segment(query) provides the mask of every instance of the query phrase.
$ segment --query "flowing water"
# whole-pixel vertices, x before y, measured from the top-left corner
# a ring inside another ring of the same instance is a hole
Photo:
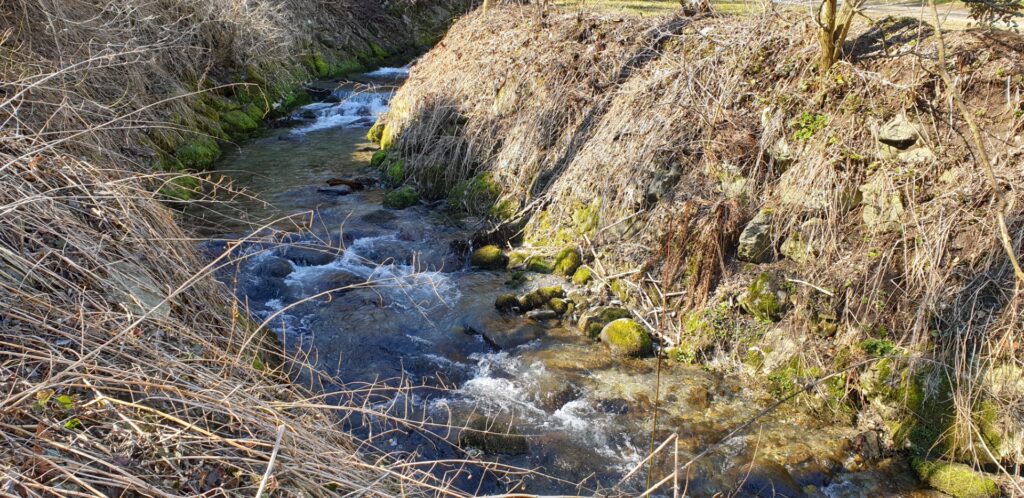
[[[659,374],[657,360],[613,360],[600,345],[578,334],[572,324],[499,313],[492,304],[499,293],[524,292],[540,285],[571,285],[552,276],[531,275],[526,282],[512,282],[508,273],[468,270],[463,252],[454,249],[472,233],[472,220],[453,220],[440,208],[420,206],[398,211],[381,208],[383,195],[368,164],[373,148],[364,135],[406,73],[402,68],[378,70],[352,82],[319,82],[326,99],[296,111],[294,123],[227,153],[216,170],[257,197],[234,196],[205,216],[210,238],[203,246],[214,255],[228,247],[228,242],[252,234],[252,225],[237,221],[234,211],[268,223],[239,247],[240,263],[222,275],[258,320],[267,321],[291,353],[303,356],[329,376],[294,371],[295,380],[326,391],[347,390],[330,399],[354,398],[378,411],[418,421],[415,427],[395,425],[379,417],[346,417],[345,424],[383,451],[410,454],[424,460],[458,460],[471,457],[508,466],[494,471],[479,465],[438,465],[433,474],[470,493],[518,492],[634,495],[659,480],[771,404],[772,399],[759,390],[746,388],[743,377],[715,375],[699,368],[664,361]],[[739,496],[925,496],[899,460],[866,461],[858,432],[787,406],[770,414],[696,461],[679,481],[692,496],[734,492]],[[623,481],[644,459],[652,447],[674,433],[679,438],[658,455],[649,477],[647,465]],[[511,435],[491,436],[457,429],[466,426]],[[353,190],[331,179],[354,180],[367,188]],[[654,495],[673,495],[667,485]],[[525,475],[508,469],[530,469],[536,473]]]

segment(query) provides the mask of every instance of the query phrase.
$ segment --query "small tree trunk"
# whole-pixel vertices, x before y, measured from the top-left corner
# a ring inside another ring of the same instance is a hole
[[[485,11],[491,9],[494,5],[495,1],[493,0],[484,0],[482,7]]]
[[[835,33],[836,35],[836,18],[837,0],[823,0],[822,8],[819,12],[819,17],[818,22],[820,27],[819,34],[820,53],[819,54],[819,70],[823,73],[826,71],[835,63],[837,55]]]

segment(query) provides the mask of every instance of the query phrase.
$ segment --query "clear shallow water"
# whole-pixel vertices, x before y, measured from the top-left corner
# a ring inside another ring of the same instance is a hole
[[[435,474],[453,476],[453,484],[469,492],[489,493],[514,490],[541,493],[635,495],[645,487],[645,470],[623,483],[619,480],[645,458],[650,449],[653,415],[658,414],[655,443],[678,433],[680,462],[686,461],[770,404],[772,399],[745,387],[746,379],[722,376],[668,362],[662,365],[659,394],[655,360],[613,361],[600,345],[580,336],[569,324],[498,313],[492,305],[499,294],[566,282],[537,274],[521,288],[509,287],[507,273],[464,270],[464,256],[450,248],[470,234],[439,211],[423,206],[397,211],[381,209],[382,192],[372,183],[377,174],[366,167],[373,149],[365,140],[366,129],[386,105],[390,91],[380,87],[406,71],[379,70],[355,83],[322,82],[335,99],[296,111],[297,126],[277,131],[226,154],[217,171],[259,198],[238,197],[206,214],[212,237],[204,246],[214,255],[252,230],[237,219],[238,210],[257,220],[279,220],[241,245],[239,263],[222,274],[258,320],[266,320],[292,353],[305,356],[330,377],[294,371],[296,381],[330,392],[342,387],[360,392],[335,396],[331,399],[354,398],[377,410],[419,421],[416,428],[397,431],[380,417],[352,416],[343,422],[382,450],[411,453],[428,460],[479,458],[544,474],[524,478],[471,466],[447,475],[454,467],[439,466]],[[858,455],[851,442],[857,432],[786,407],[765,418],[693,465],[688,477],[688,493],[699,497],[735,491],[738,496],[924,496],[901,463],[869,465],[867,471],[850,473]],[[460,447],[459,426],[482,424],[492,431],[517,434],[485,445],[489,451]],[[361,180],[368,188],[343,195],[326,183],[333,178]],[[654,459],[654,481],[672,472],[674,454]]]

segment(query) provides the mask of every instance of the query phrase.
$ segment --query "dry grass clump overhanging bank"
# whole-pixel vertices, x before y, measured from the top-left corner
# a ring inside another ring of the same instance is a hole
[[[443,485],[410,466],[376,455],[371,442],[357,441],[340,428],[341,420],[366,412],[358,401],[332,408],[288,381],[281,369],[281,349],[267,332],[257,330],[238,310],[229,291],[212,279],[212,268],[224,260],[205,266],[173,213],[159,201],[166,186],[187,177],[187,172],[148,170],[149,159],[166,151],[148,149],[159,130],[171,131],[179,143],[201,139],[197,93],[268,69],[253,96],[306,77],[308,64],[289,62],[312,53],[339,55],[374,42],[396,53],[415,35],[406,23],[374,2],[250,2],[169,0],[126,2],[44,0],[4,2],[0,14],[0,304],[0,494],[22,496],[160,496],[228,493],[257,496],[259,489],[288,494],[354,493],[379,496],[436,494]],[[405,2],[392,8],[435,9],[444,2]],[[209,99],[237,104],[238,94],[222,91]],[[272,68],[291,74],[279,77]]]
[[[936,45],[931,26],[911,19],[890,19],[858,27],[846,47],[847,56],[825,75],[814,70],[816,25],[806,16],[780,12],[742,18],[706,16],[641,19],[559,14],[541,17],[535,9],[502,9],[489,16],[471,15],[458,22],[438,49],[420,61],[383,121],[381,159],[390,176],[418,186],[423,194],[497,218],[520,252],[552,254],[568,246],[579,247],[599,277],[590,292],[629,304],[660,337],[671,357],[756,374],[780,397],[801,389],[806,381],[827,373],[844,372],[800,399],[824,412],[887,432],[896,447],[908,446],[917,457],[954,458],[1013,473],[1022,458],[1024,407],[1021,294],[1000,243],[993,210],[998,203],[974,158],[966,129],[936,71]],[[972,31],[947,35],[949,68],[983,128],[998,182],[1009,202],[1006,219],[1019,252],[1024,180],[1024,40],[1013,34]],[[465,197],[467,189],[489,193],[484,204]]]

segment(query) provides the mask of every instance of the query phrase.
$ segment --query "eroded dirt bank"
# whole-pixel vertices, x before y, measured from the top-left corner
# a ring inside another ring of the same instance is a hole
[[[460,21],[438,47],[418,63],[387,114],[370,133],[383,149],[374,158],[399,197],[446,199],[452,211],[492,218],[495,228],[477,233],[476,246],[497,245],[478,254],[513,269],[561,273],[584,286],[566,319],[614,350],[644,354],[644,334],[656,337],[658,355],[736,375],[837,424],[856,425],[883,443],[875,457],[895,455],[909,459],[923,479],[956,496],[1015,489],[1014,469],[1021,463],[1022,417],[1020,289],[999,240],[993,211],[1000,205],[966,138],[966,130],[937,74],[933,29],[914,20],[888,19],[858,29],[847,46],[847,57],[826,75],[814,72],[814,23],[802,16],[782,13],[759,17],[609,18],[562,14],[542,17],[534,9],[503,9],[487,16],[474,14]],[[1024,53],[1019,35],[970,31],[948,35],[950,67],[984,131],[1013,242],[1020,240]],[[603,328],[611,308],[626,308],[641,329],[639,342],[616,340],[624,334]],[[512,314],[535,304],[513,295],[495,303]]]

